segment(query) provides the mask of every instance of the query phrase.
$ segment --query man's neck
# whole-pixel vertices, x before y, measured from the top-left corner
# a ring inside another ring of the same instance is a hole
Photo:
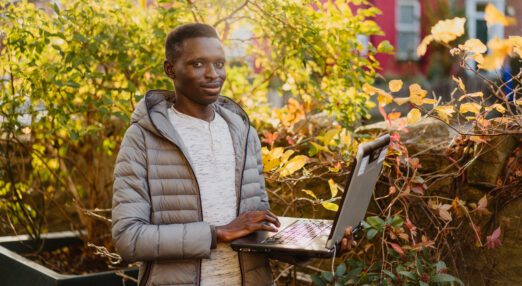
[[[193,104],[185,104],[187,103],[183,100],[178,100],[182,98],[178,98],[174,104],[174,108],[178,111],[184,114],[194,117],[198,118],[205,121],[210,122],[214,119],[214,110],[211,105],[203,106],[205,105]]]

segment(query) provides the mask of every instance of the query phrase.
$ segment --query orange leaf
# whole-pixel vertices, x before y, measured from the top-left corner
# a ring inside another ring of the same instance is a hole
[[[452,76],[452,78],[458,85],[461,90],[465,92],[465,88],[466,90],[465,86],[462,81],[460,77],[455,78],[457,77]]]
[[[331,193],[332,198],[336,196],[338,191],[337,187],[333,179],[329,179],[328,184],[329,182],[329,186]]]
[[[479,39],[472,38],[472,39],[467,40],[464,45],[459,45],[459,48],[463,50],[477,54],[481,54],[486,52],[488,50],[487,49],[486,45],[482,43]]]
[[[458,111],[462,114],[469,112],[475,113],[475,114],[480,112],[481,106],[480,104],[474,103],[465,103],[460,105],[460,110]]]
[[[398,253],[402,255],[404,255],[404,251],[403,250],[398,244],[394,243],[392,243],[390,242],[391,247]]]
[[[284,167],[283,167],[279,177],[284,177],[289,175],[300,169],[305,165],[307,161],[307,157],[303,155],[299,155],[297,156],[296,156],[286,163]]]
[[[470,97],[472,98],[479,97],[483,98],[483,93],[481,92],[473,92],[475,93],[471,93],[463,95],[460,97],[459,97],[458,101],[462,101],[464,98],[468,98]]]
[[[435,108],[435,110],[440,118],[444,120],[448,123],[449,123],[449,119],[455,111],[453,108],[453,106],[439,106]]]
[[[407,120],[408,124],[412,124],[417,122],[420,120],[421,116],[421,112],[417,108],[413,108],[407,115]]]
[[[516,23],[515,19],[511,17],[507,17],[497,10],[493,4],[489,3],[488,4],[485,9],[485,19],[488,25],[489,26],[490,26],[497,23],[501,24],[505,26],[508,26]]]
[[[442,20],[432,27],[431,32],[435,40],[440,42],[447,43],[454,40],[458,37],[464,34],[464,25],[467,19],[463,18],[456,17],[456,18],[446,20]]]
[[[391,80],[389,83],[389,87],[390,91],[395,92],[399,91],[402,87],[403,83],[402,80]]]
[[[407,102],[409,102],[410,99],[408,97],[406,98],[394,98],[393,101],[399,105],[401,105]]]
[[[418,57],[425,55],[428,45],[432,42],[434,38],[432,35],[428,35],[422,40],[417,49],[417,53]]]
[[[388,119],[392,121],[396,119],[400,118],[401,114],[400,112],[396,112],[394,113],[389,113],[388,115]]]
[[[411,84],[409,87],[410,95],[417,95],[421,97],[422,98],[426,96],[427,92],[427,91],[422,89],[420,85],[415,83],[416,84]]]

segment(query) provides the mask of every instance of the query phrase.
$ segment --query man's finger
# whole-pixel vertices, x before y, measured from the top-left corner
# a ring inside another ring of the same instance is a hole
[[[278,229],[270,225],[261,223],[258,225],[260,225],[260,229],[263,230],[274,232],[278,232]]]
[[[346,237],[352,236],[351,235],[352,231],[352,227],[350,226],[347,228],[346,229],[344,235]]]
[[[349,250],[349,246],[348,241],[346,238],[343,238],[341,242],[341,252],[345,252],[345,251]]]

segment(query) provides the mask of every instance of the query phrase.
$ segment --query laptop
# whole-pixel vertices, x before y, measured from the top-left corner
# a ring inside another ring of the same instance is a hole
[[[390,140],[390,135],[384,135],[372,141],[360,145],[351,171],[348,176],[346,185],[334,220],[298,218],[288,217],[278,217],[281,225],[277,233],[266,231],[257,231],[244,237],[235,240],[230,244],[233,250],[241,252],[266,252],[289,253],[311,257],[332,257],[334,253],[334,246],[339,247],[347,227],[352,226],[354,235],[361,230],[361,222],[364,218],[376,183],[380,174]]]

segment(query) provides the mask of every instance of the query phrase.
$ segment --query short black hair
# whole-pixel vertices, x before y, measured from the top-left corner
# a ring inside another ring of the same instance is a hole
[[[173,30],[169,32],[166,38],[165,45],[165,58],[169,61],[173,62],[180,53],[182,44],[184,40],[189,38],[204,37],[210,37],[215,38],[219,40],[219,37],[215,28],[207,24],[199,23],[189,23],[177,27]]]

